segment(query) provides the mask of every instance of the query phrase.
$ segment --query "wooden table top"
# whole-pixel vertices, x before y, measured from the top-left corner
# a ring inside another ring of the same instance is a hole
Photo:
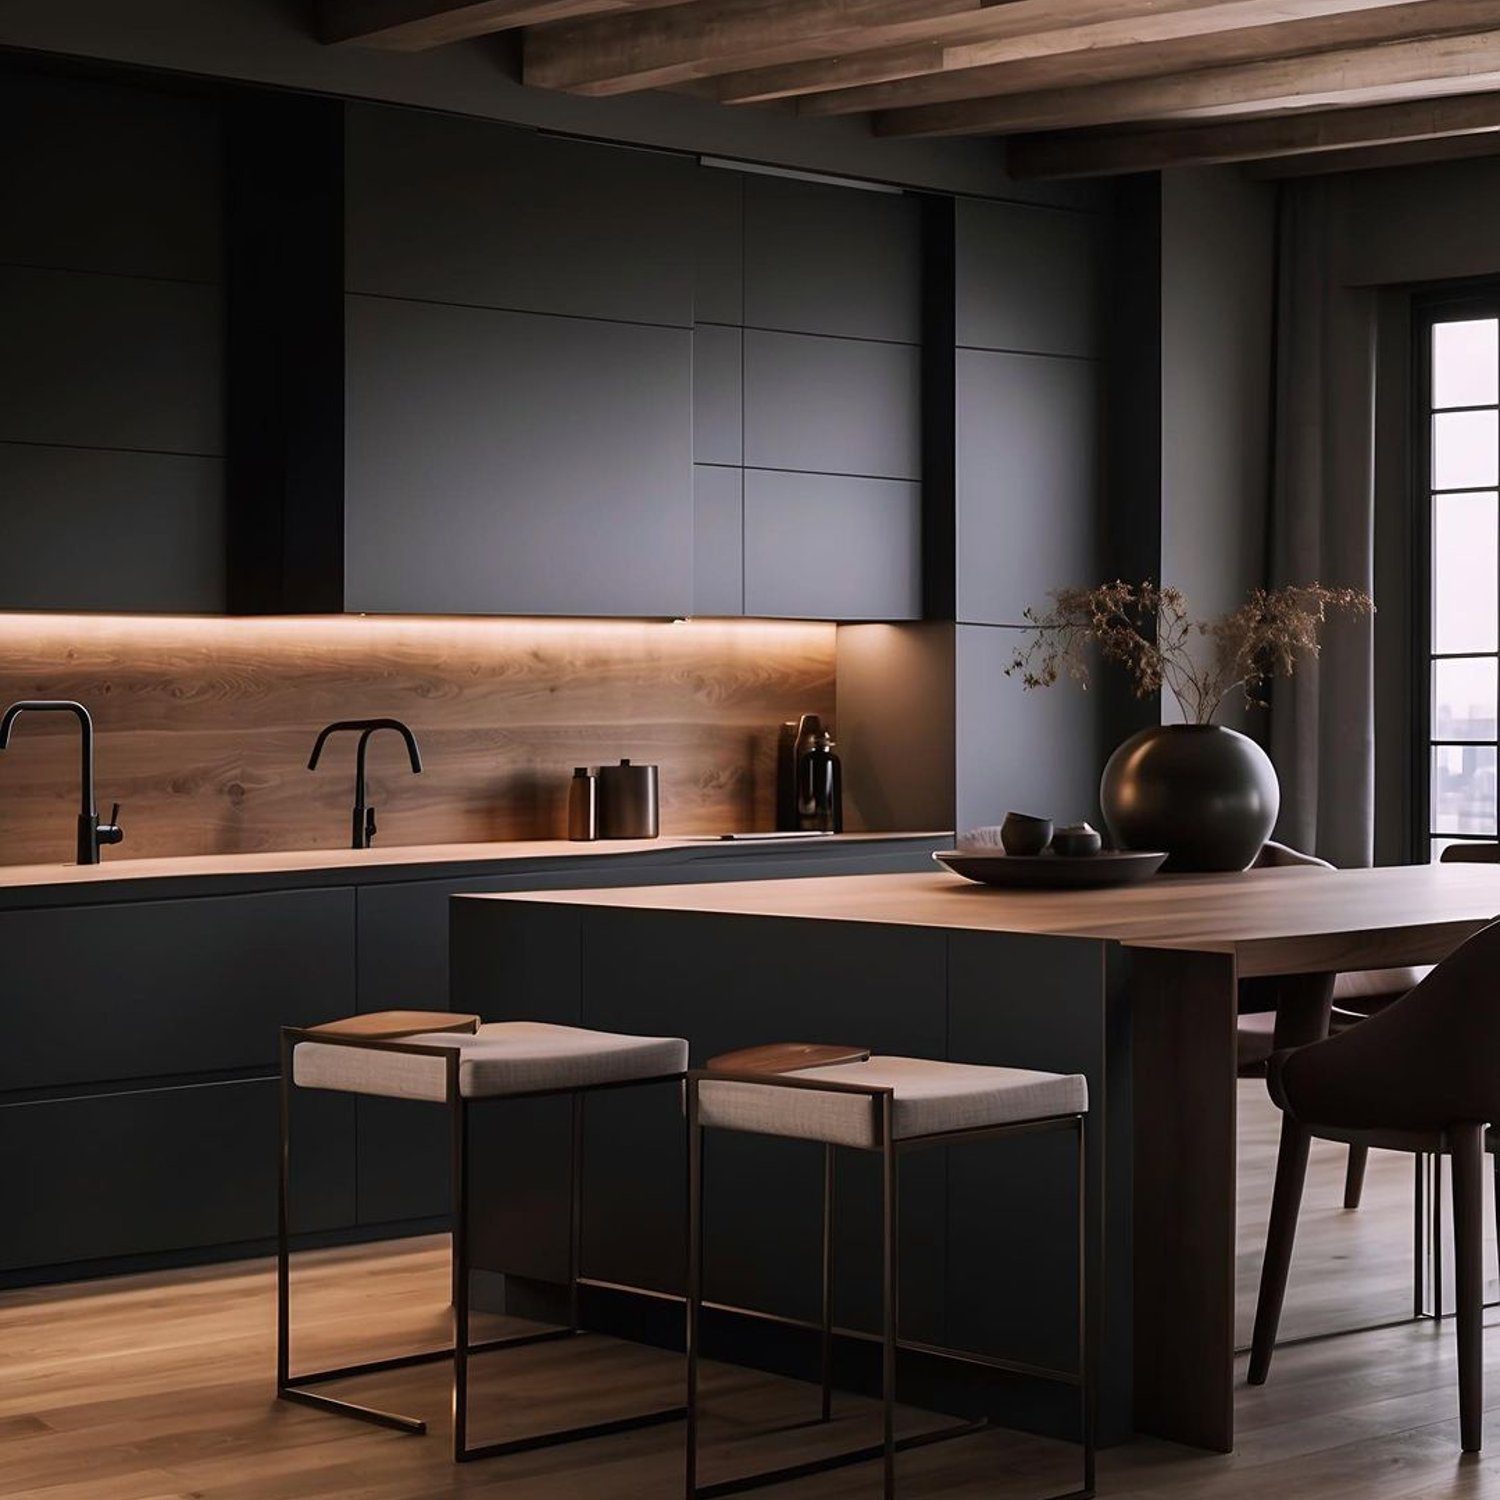
[[[1257,870],[1239,874],[1161,876],[1138,885],[1099,890],[1001,890],[977,885],[946,873],[877,875],[467,897],[462,899],[542,902],[586,906],[854,922],[1098,939],[1133,947],[1233,954],[1241,976],[1378,967],[1436,961],[1500,913],[1500,865],[1456,864],[1339,871],[1308,867]]]

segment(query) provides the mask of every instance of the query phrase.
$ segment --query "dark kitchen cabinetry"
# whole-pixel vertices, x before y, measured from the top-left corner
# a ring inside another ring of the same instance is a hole
[[[221,110],[201,99],[80,79],[8,76],[0,93],[0,179],[6,186],[0,225],[0,312],[6,331],[6,358],[0,368],[0,503],[5,543],[0,548],[0,609],[215,612],[226,604],[222,198],[224,170]],[[79,566],[83,552],[103,565]]]
[[[278,1082],[271,1077],[0,1104],[0,1170],[22,1208],[0,1217],[0,1273],[170,1252],[198,1251],[263,1242],[276,1231]],[[331,1094],[306,1095],[295,1101],[292,1213],[302,1231],[335,1230],[354,1220],[354,1101]]]
[[[746,470],[744,496],[745,613],[754,616],[808,617],[847,620],[893,620],[917,618],[921,613],[921,486],[913,482],[806,473]]]
[[[0,913],[0,950],[6,958],[0,986],[10,1036],[0,1055],[0,1091],[84,1086],[185,1075],[209,1075],[276,1066],[278,1028],[284,1024],[311,1024],[351,1012],[354,1000],[354,895],[348,888],[68,907]]]
[[[354,295],[347,299],[345,602],[349,609],[390,612],[594,615],[686,615],[693,610],[691,333],[687,329],[448,306]]]

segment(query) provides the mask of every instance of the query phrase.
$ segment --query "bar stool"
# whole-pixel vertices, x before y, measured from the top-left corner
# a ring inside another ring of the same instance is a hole
[[[883,1461],[883,1494],[894,1500],[897,1451],[973,1431],[985,1424],[971,1422],[898,1441],[894,1425],[896,1354],[901,1347],[971,1366],[1019,1372],[1079,1388],[1083,1481],[1069,1496],[1082,1500],[1094,1494],[1096,1381],[1094,1287],[1097,1278],[1089,1274],[1090,1200],[1087,1185],[1087,1083],[1082,1076],[871,1054],[861,1049],[785,1044],[727,1054],[687,1074],[689,1142],[689,1258],[688,1262],[686,1500],[705,1500],[878,1458]],[[700,1318],[703,1304],[703,1142],[706,1129],[747,1132],[818,1142],[825,1146],[822,1336],[823,1421],[830,1417],[833,1162],[838,1147],[879,1154],[882,1180],[882,1439],[880,1444],[703,1486],[698,1484]],[[1079,1348],[1076,1371],[1051,1371],[966,1351],[901,1340],[897,1324],[898,1162],[909,1151],[1054,1130],[1073,1131],[1077,1142]]]
[[[536,1022],[480,1023],[478,1017],[438,1012],[383,1012],[309,1028],[282,1028],[278,1253],[277,1398],[411,1433],[425,1433],[426,1422],[329,1396],[306,1387],[360,1375],[452,1358],[454,1462],[512,1453],[654,1425],[684,1417],[682,1405],[502,1442],[468,1444],[468,1360],[473,1354],[573,1337],[579,1332],[580,1184],[583,1100],[595,1091],[682,1081],[687,1064],[688,1044],[679,1038],[637,1037]],[[290,1369],[289,1181],[291,1092],[296,1087],[438,1103],[449,1111],[452,1149],[452,1296],[454,1336],[452,1346],[294,1376]],[[471,1344],[469,1279],[470,1183],[469,1110],[476,1103],[558,1095],[572,1096],[569,1264],[570,1325]]]

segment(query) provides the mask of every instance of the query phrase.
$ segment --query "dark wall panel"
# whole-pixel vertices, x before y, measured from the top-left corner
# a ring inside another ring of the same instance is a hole
[[[898,344],[754,331],[745,332],[745,462],[748,466],[917,480],[921,473],[920,357],[918,348]]]
[[[1027,606],[1044,606],[1049,589],[1094,583],[1100,557],[1099,437],[1101,425],[1099,369],[1093,362],[964,350],[957,355],[957,566],[958,618],[965,622],[1018,625]]]
[[[745,613],[754,616],[798,616],[852,620],[917,618],[921,612],[921,487],[915,483],[825,475],[748,470],[745,475]]]
[[[218,612],[226,606],[223,462],[218,458],[0,443],[0,507],[3,511],[4,546],[0,546],[0,609]]]
[[[744,558],[744,472],[739,468],[696,465],[694,472],[694,614],[706,616],[732,616],[744,613],[745,597]]]
[[[913,342],[921,338],[920,232],[916,200],[905,196],[747,174],[745,181],[745,322],[748,327]]]
[[[6,329],[7,357],[0,364],[0,440],[208,455],[223,453],[221,302],[215,286],[5,266],[0,269],[0,324]]]
[[[1096,215],[961,199],[956,203],[956,341],[961,346],[1089,356],[1098,352],[1102,341],[1102,222]]]
[[[222,137],[217,109],[186,97],[98,83],[35,77],[7,77],[0,91],[0,182],[4,182],[5,210],[0,216],[0,263],[207,282],[220,280],[222,253]]]
[[[347,291],[521,310],[687,325],[694,317],[694,188],[700,169],[682,158],[542,137],[500,126],[409,111],[358,107],[349,111],[347,158]]]
[[[366,297],[347,298],[346,566],[348,607],[376,611],[608,615],[686,614],[692,611],[692,335],[686,330],[487,311]]]
[[[739,465],[743,459],[743,418],[742,333],[740,329],[704,324],[693,332],[693,458],[699,463]]]
[[[956,627],[955,657],[957,829],[996,825],[1009,809],[1051,817],[1057,824],[1086,819],[1102,828],[1098,807],[1098,779],[1113,743],[1100,694],[1063,682],[1047,689],[1025,690],[1019,677],[1004,674],[1025,637],[1019,629],[961,624]]]

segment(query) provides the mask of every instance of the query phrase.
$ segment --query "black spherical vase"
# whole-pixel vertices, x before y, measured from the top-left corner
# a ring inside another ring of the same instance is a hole
[[[1111,755],[1101,779],[1100,803],[1115,848],[1168,851],[1164,871],[1238,871],[1249,867],[1273,829],[1279,809],[1279,785],[1273,765],[1259,745],[1245,735],[1218,725],[1155,725],[1128,738]]]

